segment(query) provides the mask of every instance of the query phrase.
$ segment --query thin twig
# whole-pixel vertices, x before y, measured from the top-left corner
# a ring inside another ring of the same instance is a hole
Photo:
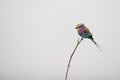
[[[78,46],[83,39],[82,37],[79,41],[79,38],[78,41],[70,57],[68,64],[66,73],[65,78],[65,80],[67,80],[69,68],[70,68],[70,64],[73,56]]]

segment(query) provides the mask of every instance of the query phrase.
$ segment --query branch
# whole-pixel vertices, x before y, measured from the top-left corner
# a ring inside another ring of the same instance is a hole
[[[70,57],[68,64],[66,73],[65,78],[65,80],[67,80],[69,68],[70,68],[70,64],[73,56],[78,46],[83,39],[82,37],[79,41],[79,38],[78,41]]]

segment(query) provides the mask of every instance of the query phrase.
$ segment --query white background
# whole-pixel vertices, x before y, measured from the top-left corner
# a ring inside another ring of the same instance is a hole
[[[103,53],[99,51],[95,45],[90,40],[86,39],[83,40],[77,49],[76,53],[73,57],[68,77],[69,80],[120,80],[120,32],[119,34],[120,28],[120,0],[0,0],[0,80],[64,80],[67,65],[69,57],[75,46],[79,37],[75,29],[74,29],[78,23],[82,22],[88,27],[89,27],[94,36],[96,42],[98,42],[102,47]]]

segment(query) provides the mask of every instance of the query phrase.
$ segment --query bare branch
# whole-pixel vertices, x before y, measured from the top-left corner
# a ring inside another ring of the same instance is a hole
[[[78,46],[83,39],[82,37],[79,41],[79,38],[78,41],[70,57],[68,64],[66,73],[65,78],[65,80],[67,80],[69,68],[70,68],[70,64],[73,56]]]

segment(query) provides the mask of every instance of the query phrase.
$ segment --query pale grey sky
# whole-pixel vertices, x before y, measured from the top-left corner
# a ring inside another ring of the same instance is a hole
[[[120,25],[120,1],[118,0],[60,0],[1,0],[0,3],[0,80],[64,80],[67,65],[69,57],[74,48],[79,37],[75,29],[76,25],[81,22],[88,26],[93,34],[95,39],[102,47],[103,52],[102,54],[91,41],[87,39],[83,40],[79,46],[73,58],[70,69],[68,77],[69,80],[120,80],[120,37],[119,33]]]

